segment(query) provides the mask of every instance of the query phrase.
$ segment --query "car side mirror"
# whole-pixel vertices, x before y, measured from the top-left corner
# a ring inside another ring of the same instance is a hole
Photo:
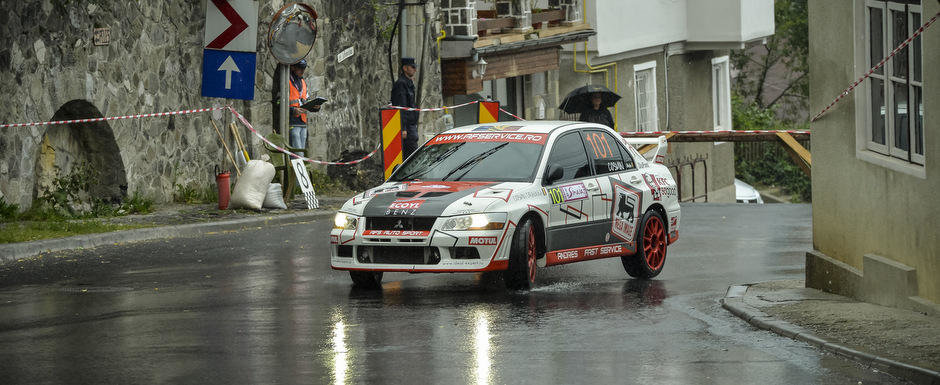
[[[544,185],[550,185],[564,176],[564,170],[560,165],[552,163],[554,164],[549,164],[544,177]]]

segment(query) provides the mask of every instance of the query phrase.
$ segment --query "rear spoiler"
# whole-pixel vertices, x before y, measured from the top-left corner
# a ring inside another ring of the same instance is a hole
[[[624,137],[623,139],[626,144],[631,145],[646,159],[661,164],[665,158],[667,147],[667,140],[665,135],[661,135],[657,137]]]

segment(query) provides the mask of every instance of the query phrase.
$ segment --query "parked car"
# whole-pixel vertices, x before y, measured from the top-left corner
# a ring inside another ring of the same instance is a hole
[[[619,257],[627,274],[633,277],[652,279],[663,270],[668,245],[678,240],[680,217],[676,185],[666,167],[645,158],[610,128],[590,123],[536,121],[459,127],[434,136],[397,168],[386,183],[350,198],[336,214],[331,235],[331,267],[338,270],[348,270],[355,286],[379,288],[383,272],[439,273],[501,271],[508,289],[525,289],[534,285],[538,268],[602,258]],[[651,159],[660,159],[666,143],[663,139]]]
[[[736,201],[739,203],[751,203],[762,204],[764,203],[759,192],[755,188],[748,184],[736,178],[735,177],[734,182],[736,197]]]

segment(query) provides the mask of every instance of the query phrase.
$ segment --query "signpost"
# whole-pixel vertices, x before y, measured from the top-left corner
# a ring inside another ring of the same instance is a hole
[[[205,46],[203,61],[202,88],[202,96],[249,100],[253,100],[255,79],[258,12],[258,6],[256,0],[207,0],[206,11]]]
[[[253,100],[255,80],[256,53],[209,50],[204,50],[202,81],[202,96],[249,100]]]

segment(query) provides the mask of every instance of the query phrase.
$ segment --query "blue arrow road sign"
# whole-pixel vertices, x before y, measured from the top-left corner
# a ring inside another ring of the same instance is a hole
[[[256,53],[228,51],[205,49],[204,53],[202,75],[202,97],[215,97],[235,99],[252,100],[254,95],[256,59]]]

